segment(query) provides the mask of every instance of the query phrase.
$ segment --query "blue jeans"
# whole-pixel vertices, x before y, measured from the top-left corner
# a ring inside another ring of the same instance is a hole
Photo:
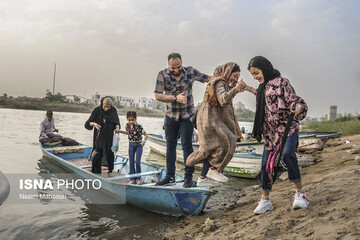
[[[290,182],[300,182],[301,178],[300,171],[298,166],[297,157],[295,153],[298,141],[298,132],[293,132],[295,133],[288,137],[283,151],[282,157],[286,166],[288,170],[288,175]],[[272,186],[266,170],[266,166],[267,160],[271,151],[272,150],[268,150],[264,149],[262,158],[261,171],[261,176],[262,190],[266,191],[270,191],[272,190]]]
[[[201,176],[202,177],[206,177],[207,174],[211,166],[212,168],[212,165],[206,160],[205,159],[203,163],[203,167],[201,173],[200,177]]]
[[[130,166],[130,170],[129,174],[140,173],[141,173],[141,158],[143,150],[143,147],[140,142],[129,142],[129,156]],[[134,160],[136,154],[136,162],[135,164]],[[135,179],[137,178],[132,178]],[[136,169],[135,167],[136,165]]]
[[[164,124],[165,129],[166,145],[166,157],[167,177],[174,177],[176,168],[175,164],[176,158],[176,149],[179,131],[181,136],[181,141],[183,152],[185,168],[185,177],[191,177],[194,171],[194,167],[190,167],[185,164],[188,157],[193,151],[192,140],[193,130],[193,126],[190,119],[181,119],[177,120],[170,118],[166,114]]]

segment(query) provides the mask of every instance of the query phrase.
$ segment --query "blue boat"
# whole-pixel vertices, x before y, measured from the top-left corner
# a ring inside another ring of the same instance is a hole
[[[41,145],[43,155],[62,167],[72,172],[85,179],[97,179],[101,181],[101,188],[108,193],[118,198],[120,203],[125,202],[129,205],[136,207],[163,214],[174,216],[183,216],[196,214],[201,212],[204,208],[211,195],[217,192],[209,187],[203,187],[183,188],[184,175],[176,174],[176,184],[169,186],[156,186],[154,182],[166,176],[166,170],[146,163],[141,163],[142,173],[134,174],[127,174],[129,171],[129,162],[127,158],[117,155],[115,156],[114,169],[112,174],[107,174],[107,168],[100,176],[91,172],[91,162],[87,161],[92,151],[91,147],[84,145],[69,147],[58,145],[52,147]],[[143,181],[142,185],[129,184],[129,179],[137,177],[141,177]]]
[[[2,173],[0,170],[0,205],[5,202],[5,201],[8,197],[10,192],[10,186],[8,181],[6,177]]]

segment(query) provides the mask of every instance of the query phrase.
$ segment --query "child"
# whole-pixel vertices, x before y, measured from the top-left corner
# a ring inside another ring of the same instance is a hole
[[[137,118],[136,112],[132,111],[128,111],[127,114],[127,118],[128,122],[126,125],[126,131],[119,131],[122,133],[128,135],[129,143],[129,154],[130,166],[130,170],[129,174],[140,173],[141,173],[141,157],[143,149],[143,147],[145,144],[148,137],[147,133],[146,133],[141,125],[136,122],[136,118]],[[132,184],[142,184],[141,178],[132,178],[130,182]],[[136,164],[134,164],[134,160],[136,154]],[[146,136],[145,137],[144,140],[142,139],[142,135]]]

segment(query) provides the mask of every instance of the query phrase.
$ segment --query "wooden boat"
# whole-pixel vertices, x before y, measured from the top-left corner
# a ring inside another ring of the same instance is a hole
[[[10,186],[8,181],[4,174],[0,171],[0,205],[5,202],[5,201],[8,197],[10,192]]]
[[[329,139],[332,139],[340,137],[343,133],[341,132],[321,132],[306,131],[302,132],[299,132],[299,145],[298,150],[301,152],[322,150]]]
[[[224,174],[232,176],[240,177],[245,178],[256,178],[260,173],[261,167],[261,163],[263,147],[263,143],[259,143],[255,141],[250,140],[246,141],[237,143],[237,147],[234,155],[232,159],[228,165],[224,170]],[[161,135],[149,134],[148,141],[150,148],[154,151],[164,156],[166,155],[166,141]],[[182,147],[180,142],[178,142],[176,150],[177,154],[177,161],[183,162],[183,154]],[[194,150],[197,150],[199,147],[199,143],[193,143]],[[199,167],[203,166],[200,163]]]
[[[216,192],[208,187],[204,187],[182,188],[184,178],[181,174],[176,174],[176,184],[171,186],[155,186],[155,182],[166,175],[166,170],[143,162],[141,166],[143,173],[133,174],[127,174],[129,171],[129,162],[127,158],[116,155],[115,160],[113,173],[109,176],[105,167],[103,174],[98,175],[91,172],[91,164],[89,164],[88,158],[93,148],[83,145],[68,147],[58,145],[54,147],[40,145],[43,155],[62,167],[76,174],[85,179],[97,179],[101,181],[101,188],[110,194],[118,198],[120,203],[121,200],[127,204],[158,213],[174,216],[180,216],[197,214],[203,210],[210,196]],[[141,177],[144,183],[141,185],[128,184],[130,178]]]

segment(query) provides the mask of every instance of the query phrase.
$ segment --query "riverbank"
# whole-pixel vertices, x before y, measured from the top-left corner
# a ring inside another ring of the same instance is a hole
[[[276,183],[270,196],[275,209],[260,215],[255,215],[253,212],[261,195],[257,180],[253,186],[242,189],[234,187],[230,190],[226,185],[219,187],[219,196],[210,199],[202,215],[191,216],[180,219],[175,225],[168,226],[164,233],[164,239],[277,239],[360,239],[360,183],[360,167],[354,159],[359,156],[360,148],[360,135],[353,135],[329,141],[324,151],[314,153],[315,165],[301,169],[303,189],[310,200],[310,205],[307,209],[293,210],[291,206],[293,201],[294,191],[293,185],[287,181]]]
[[[326,132],[330,131],[337,132],[343,132],[344,136],[351,135],[360,134],[360,122],[358,118],[359,117],[341,117],[331,121],[315,122],[306,122],[303,127],[308,129],[312,129],[313,131]]]

